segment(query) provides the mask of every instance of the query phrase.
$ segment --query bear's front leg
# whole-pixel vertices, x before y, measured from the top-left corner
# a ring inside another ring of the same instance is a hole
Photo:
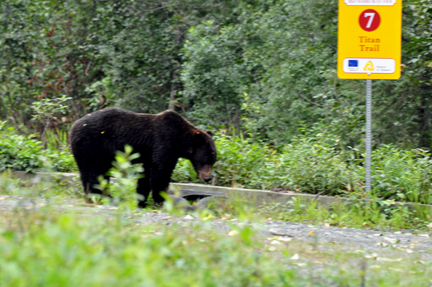
[[[161,192],[168,194],[169,185],[172,173],[176,164],[174,163],[162,166],[154,166],[151,173],[150,180],[151,187],[153,199],[156,205],[162,205],[165,199],[161,196]]]

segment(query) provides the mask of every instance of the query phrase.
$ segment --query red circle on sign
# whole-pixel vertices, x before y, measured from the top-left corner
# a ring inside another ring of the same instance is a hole
[[[359,23],[362,29],[369,32],[376,30],[379,26],[380,24],[380,15],[375,10],[371,9],[367,9],[361,13],[359,19]]]

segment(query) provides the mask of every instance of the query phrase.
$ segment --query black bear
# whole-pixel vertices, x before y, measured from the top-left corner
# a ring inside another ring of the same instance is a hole
[[[72,152],[79,168],[84,191],[87,195],[93,193],[102,193],[93,187],[98,183],[98,176],[102,175],[108,179],[106,174],[112,166],[116,151],[124,150],[125,145],[129,145],[141,156],[135,162],[143,164],[145,177],[138,179],[137,192],[145,198],[139,201],[139,206],[144,207],[151,190],[155,204],[161,204],[164,200],[159,192],[167,192],[171,176],[179,157],[185,158],[190,160],[200,179],[207,182],[212,179],[211,172],[216,159],[216,150],[211,131],[204,132],[195,127],[176,112],[166,111],[155,115],[138,113],[118,108],[108,108],[91,113],[76,121],[71,129],[70,138]]]

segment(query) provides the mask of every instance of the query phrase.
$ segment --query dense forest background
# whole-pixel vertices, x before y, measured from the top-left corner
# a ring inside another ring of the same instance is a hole
[[[277,147],[290,142],[294,137],[311,130],[338,136],[345,147],[362,147],[364,135],[365,101],[365,80],[339,80],[336,73],[338,1],[310,0],[181,0],[67,0],[61,1],[7,0],[0,2],[0,120],[6,120],[18,130],[41,130],[49,126],[68,128],[72,122],[87,113],[109,106],[116,106],[147,113],[156,113],[169,109],[179,112],[196,125],[205,128],[232,130]],[[432,3],[427,0],[404,0],[403,16],[402,78],[396,81],[373,81],[373,137],[375,147],[390,143],[409,148],[432,148],[431,96],[432,72]]]

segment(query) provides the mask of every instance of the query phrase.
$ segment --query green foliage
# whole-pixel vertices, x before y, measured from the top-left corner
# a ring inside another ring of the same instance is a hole
[[[265,170],[265,162],[273,159],[273,153],[270,149],[263,147],[244,138],[242,135],[238,136],[233,135],[231,136],[223,136],[216,138],[216,149],[218,152],[218,159],[215,169],[215,174],[218,183],[224,186],[243,187],[256,187],[258,174],[256,172]]]
[[[268,146],[262,145],[240,136],[216,135],[216,148],[218,152],[218,159],[215,165],[214,173],[218,185],[227,186],[264,189],[273,189],[296,190],[302,192],[316,193],[324,191],[328,194],[341,194],[352,190],[356,181],[360,180],[356,167],[347,160],[347,156],[338,149],[339,139],[333,136],[324,134],[318,134],[314,136],[295,138],[291,144],[278,151]]]
[[[327,194],[342,194],[353,189],[354,184],[359,177],[353,169],[354,166],[347,162],[345,155],[339,152],[338,147],[339,139],[331,135],[318,134],[314,136],[305,136],[294,139],[291,144],[278,151],[255,144],[248,143],[240,137],[224,138],[217,144],[220,157],[216,165],[215,173],[218,177],[218,181],[222,178],[222,183],[226,186],[226,179],[232,179],[240,185],[249,188],[295,190],[300,192],[315,193],[323,192]]]
[[[41,138],[45,146],[46,144],[46,133],[50,124],[50,122],[59,120],[59,116],[65,114],[68,107],[66,103],[68,101],[72,98],[64,96],[59,98],[49,99],[43,99],[39,101],[33,101],[31,108],[34,112],[32,119],[36,121],[41,121],[43,125],[43,130],[41,134]]]
[[[140,154],[136,153],[132,154],[132,147],[126,144],[124,152],[117,151],[113,165],[108,174],[113,180],[111,183],[101,175],[99,179],[100,183],[99,188],[104,194],[109,194],[112,198],[113,203],[119,205],[121,211],[122,210],[133,211],[137,209],[138,199],[140,195],[136,194],[137,180],[143,177],[142,173],[144,170],[142,166],[137,164],[132,164],[133,160],[139,158]]]
[[[159,112],[167,108],[182,107],[177,99],[181,91],[180,69],[183,61],[180,51],[184,43],[186,30],[203,20],[210,20],[226,24],[236,18],[232,11],[237,5],[233,2],[227,0],[197,1],[156,0],[86,1],[75,0],[65,1],[44,1],[13,0],[0,2],[0,51],[2,56],[0,60],[0,118],[12,117],[18,121],[27,122],[32,111],[28,108],[34,100],[58,98],[63,95],[73,98],[68,116],[72,119],[76,119],[86,113],[114,104],[138,111]]]
[[[243,49],[241,45],[243,38],[240,31],[236,30],[231,26],[220,28],[212,22],[209,21],[196,27],[192,27],[189,31],[188,38],[185,42],[183,49],[183,54],[186,62],[183,64],[182,75],[182,80],[184,84],[184,90],[182,93],[182,101],[186,104],[190,111],[188,116],[201,124],[215,126],[222,125],[226,127],[234,126],[240,128],[240,116],[242,99],[241,94],[242,85],[246,83],[249,76],[247,64],[242,60]]]
[[[237,10],[239,17],[232,25],[223,26],[209,22],[204,22],[190,29],[184,48],[185,62],[183,66],[184,100],[193,99],[188,114],[201,124],[217,126],[229,122],[262,140],[282,146],[301,133],[300,129],[304,124],[310,128],[319,126],[340,137],[343,147],[361,148],[363,144],[364,114],[364,81],[339,80],[336,75],[337,29],[337,1],[290,1],[239,3]],[[431,148],[432,123],[430,114],[431,106],[429,87],[431,78],[429,25],[432,15],[429,1],[423,0],[404,1],[403,60],[403,71],[401,81],[374,81],[373,87],[374,101],[374,144],[395,143],[408,148],[419,147]]]
[[[342,195],[358,194],[362,196],[367,196],[363,188],[364,172],[362,154],[355,149],[345,150],[341,148],[340,138],[331,134],[312,132],[293,139],[292,143],[279,150],[236,135],[215,135],[215,141],[218,154],[218,159],[214,167],[215,185],[261,189],[290,190],[315,194]],[[404,150],[391,146],[383,146],[373,152],[373,167],[372,171],[373,193],[377,197],[388,200],[416,202],[431,204],[432,200],[429,194],[432,186],[432,161],[430,153],[422,150]],[[22,170],[32,172],[45,169],[64,172],[77,170],[73,157],[67,149],[43,149],[42,143],[29,136],[18,135],[2,126],[3,132],[0,137],[0,169]],[[111,176],[118,179],[118,183],[111,185],[111,194],[117,194],[128,202],[136,202],[129,199],[129,195],[134,196],[135,182],[140,168],[129,163],[138,156],[127,151],[118,155]],[[173,181],[182,182],[200,182],[189,160],[180,159],[172,177]]]
[[[299,137],[293,139],[292,143],[284,147],[275,165],[271,163],[266,168],[266,170],[276,170],[275,176],[279,180],[273,180],[274,183],[282,187],[286,187],[303,192],[314,193],[324,193],[329,195],[346,193],[353,190],[357,182],[361,180],[356,166],[349,161],[344,153],[339,150],[340,138],[330,135],[319,133],[314,136],[312,135]]]
[[[41,170],[53,171],[64,172],[75,172],[77,169],[76,163],[72,155],[69,150],[53,150],[47,149],[43,150],[39,159],[42,163]]]
[[[100,42],[97,32],[103,25],[97,16],[106,10],[94,9],[93,3],[86,1],[42,1],[14,0],[1,2],[0,14],[0,33],[5,36],[1,38],[1,59],[0,80],[2,84],[2,89],[0,93],[0,113],[2,117],[8,116],[25,122],[31,112],[29,108],[30,104],[37,99],[59,98],[63,95],[73,98],[72,108],[69,112],[71,117],[79,115],[83,109],[81,100],[92,96],[84,93],[85,86],[89,83],[100,79],[101,71],[100,62],[101,58],[97,46]]]
[[[345,150],[341,148],[340,138],[331,134],[312,132],[308,134],[294,138],[290,144],[279,150],[252,141],[241,136],[215,135],[215,141],[218,154],[218,159],[214,167],[214,173],[216,185],[260,189],[286,190],[316,194],[348,196],[354,194],[364,197],[368,196],[364,189],[364,155],[355,149]],[[422,150],[405,150],[392,146],[384,146],[373,152],[372,158],[373,164],[372,175],[373,195],[384,200],[405,201],[431,204],[432,200],[429,194],[431,189],[432,179],[432,161],[430,153]],[[181,161],[174,172],[173,180],[185,182],[191,181],[198,182],[192,166],[185,161]]]
[[[34,135],[27,136],[16,134],[12,128],[5,128],[4,123],[0,125],[0,170],[9,169],[30,172],[35,172],[41,170],[49,170],[65,172],[74,171],[76,170],[76,165],[72,155],[68,150],[58,150],[44,149],[42,142],[34,139]]]
[[[281,239],[278,244],[267,245],[278,237],[264,238],[251,227],[229,224],[231,231],[228,237],[226,229],[216,231],[212,218],[208,217],[206,222],[195,222],[191,225],[140,223],[140,214],[136,213],[133,219],[129,216],[112,216],[107,208],[97,215],[89,208],[80,207],[78,215],[68,208],[59,210],[57,205],[50,205],[46,199],[44,206],[28,204],[24,206],[17,205],[12,212],[2,210],[2,224],[0,228],[0,280],[7,286],[82,286],[294,286],[360,286],[365,280],[363,271],[352,267],[358,264],[372,264],[376,267],[367,270],[367,283],[372,284],[378,282],[378,286],[412,286],[430,281],[430,263],[424,262],[393,249],[386,249],[377,264],[376,257],[370,261],[365,261],[365,254],[347,251],[347,246],[332,243],[328,244],[320,241],[318,249],[316,242],[303,242],[295,240],[285,244]],[[333,211],[318,210],[316,205],[293,200],[285,206],[288,210],[272,212],[260,209],[259,213],[276,215],[283,219],[324,223],[341,226],[375,227],[377,223],[389,228],[400,228],[395,225],[388,225],[385,216],[372,214],[378,209],[375,202],[371,202],[370,208],[353,208],[347,205],[333,205]],[[0,191],[10,190],[10,178],[0,177]],[[403,257],[403,263],[398,259],[392,260],[393,256]],[[300,260],[291,259],[295,254],[300,255]],[[50,202],[58,204],[52,196]],[[50,186],[54,190],[58,190],[58,186]],[[377,218],[375,224],[369,221]],[[6,200],[14,200],[13,196]],[[310,269],[314,272],[304,272]]]
[[[70,100],[70,97],[63,96],[59,98],[49,99],[41,99],[43,100],[33,102],[31,107],[34,112],[32,120],[41,120],[49,123],[50,120],[58,120],[58,114],[65,114],[67,108],[66,101]]]
[[[244,108],[246,127],[258,137],[279,144],[291,139],[296,134],[298,129],[305,123],[310,126],[324,118],[327,120],[326,124],[330,125],[332,119],[338,119],[338,114],[347,107],[346,96],[340,93],[339,88],[341,83],[337,78],[335,73],[336,59],[336,41],[337,9],[337,1],[300,1],[290,0],[288,1],[276,1],[266,9],[260,10],[256,13],[252,13],[253,7],[247,7],[242,15],[242,21],[238,29],[247,31],[254,36],[260,39],[259,44],[248,47],[244,57],[256,67],[260,67],[256,80],[248,85]]]
[[[172,176],[172,180],[175,182],[183,182],[194,181],[192,182],[198,181],[198,177],[197,174],[194,169],[192,163],[188,160],[181,158],[180,158],[177,164]]]
[[[382,122],[378,135],[384,139],[386,143],[399,142],[405,145],[430,149],[432,142],[432,134],[431,132],[432,124],[430,111],[432,107],[430,92],[432,73],[430,62],[431,56],[431,49],[430,25],[432,18],[432,11],[430,1],[418,0],[409,0],[403,2],[403,24],[402,67],[403,71],[401,80],[396,82],[390,81],[381,81],[379,88],[383,95],[377,99],[376,108],[376,117],[377,121]]]
[[[321,128],[339,137],[343,149],[362,148],[364,123],[364,85],[362,81],[338,79],[336,74],[337,30],[337,1],[303,0],[245,0],[237,1],[159,0],[83,1],[79,0],[51,1],[12,0],[0,2],[0,119],[11,119],[16,127],[30,126],[30,118],[41,117],[36,112],[49,103],[63,96],[70,98],[64,119],[69,123],[88,112],[114,105],[148,113],[157,113],[167,108],[182,112],[197,125],[229,128],[234,127],[278,148],[302,134],[302,127]],[[430,89],[431,69],[430,28],[432,9],[428,0],[408,0],[404,2],[403,33],[403,72],[400,81],[373,81],[374,103],[374,143],[377,148],[382,144],[397,144],[405,148],[431,148],[432,131]]]
[[[1,169],[22,170],[28,172],[33,172],[37,171],[41,166],[42,168],[42,163],[39,159],[42,153],[41,150],[43,147],[40,142],[31,138],[31,136],[27,137],[22,135],[9,134],[3,133],[1,137],[0,146],[0,155],[1,153],[0,161]]]
[[[38,213],[28,218],[22,213],[18,219],[12,220],[0,230],[0,248],[3,255],[0,261],[0,278],[7,286],[32,285],[55,286],[80,286],[84,285],[95,286],[250,286],[295,286],[294,282],[302,282],[296,271],[287,267],[276,268],[276,260],[253,249],[259,246],[253,239],[254,235],[248,227],[239,231],[239,235],[232,238],[226,238],[208,230],[196,228],[191,230],[174,226],[158,231],[159,227],[155,226],[144,227],[114,219],[108,220],[101,218],[83,220],[72,214],[66,214],[47,217]],[[206,239],[201,242],[195,239],[199,236]],[[16,229],[14,224],[20,224],[22,228]]]
[[[47,149],[56,150],[67,150],[68,142],[68,132],[63,129],[59,128],[54,128],[56,129],[48,129],[45,134],[46,145]]]
[[[372,179],[374,183],[374,193],[383,198],[401,201],[407,201],[427,203],[432,203],[430,192],[432,188],[432,161],[430,153],[419,149],[405,151],[389,146],[383,146],[373,152],[373,172]]]

